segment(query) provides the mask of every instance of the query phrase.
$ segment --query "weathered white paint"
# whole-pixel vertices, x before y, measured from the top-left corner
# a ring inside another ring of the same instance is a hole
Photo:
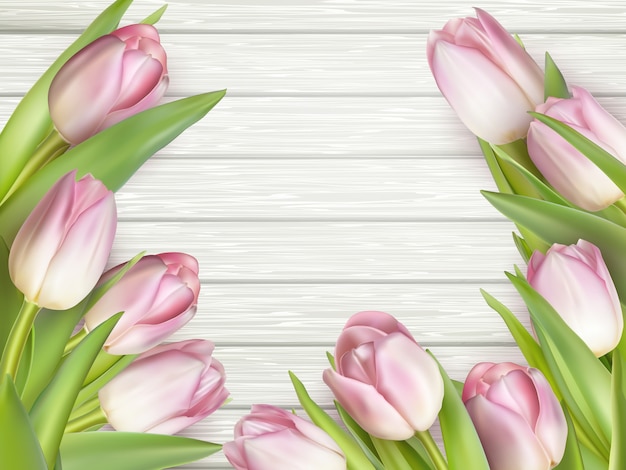
[[[332,402],[320,379],[330,349],[348,315],[363,309],[383,309],[398,316],[424,345],[432,349],[455,379],[461,379],[475,361],[522,360],[500,318],[487,307],[478,290],[481,286],[508,305],[529,325],[524,307],[501,273],[520,261],[509,236],[514,227],[485,202],[477,190],[494,188],[473,136],[466,131],[438,93],[423,55],[428,30],[441,27],[448,18],[472,14],[470,0],[188,0],[171,2],[159,28],[169,53],[172,84],[168,99],[227,87],[230,93],[209,115],[147,163],[117,195],[121,222],[112,262],[118,262],[141,251],[185,250],[200,258],[203,283],[198,316],[174,338],[204,337],[216,341],[216,355],[226,366],[234,402],[186,432],[189,436],[221,442],[231,439],[233,423],[255,402],[268,402],[290,408],[297,404],[286,373],[292,368],[326,408]],[[512,31],[520,32],[529,52],[541,63],[548,48],[570,82],[587,86],[612,113],[626,121],[626,76],[623,58],[625,3],[620,0],[505,0],[486,0],[481,4]],[[4,122],[20,97],[62,49],[109,1],[0,1],[0,122]],[[154,0],[137,0],[130,10],[129,21],[143,18],[162,4]],[[227,469],[224,457],[219,455],[184,468]]]

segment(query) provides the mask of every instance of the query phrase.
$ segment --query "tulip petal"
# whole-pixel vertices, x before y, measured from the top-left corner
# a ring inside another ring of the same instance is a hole
[[[124,42],[111,35],[105,35],[93,42],[71,58],[58,73],[50,85],[49,96],[50,115],[57,129],[66,141],[75,144],[82,142],[95,133],[119,95],[122,79],[122,59],[125,48]]]
[[[382,439],[401,440],[407,439],[414,434],[414,430],[411,426],[384,398],[372,385],[362,383],[358,381],[341,376],[331,369],[326,369],[323,374],[323,380],[329,387],[339,402],[363,429],[374,436]]]
[[[413,336],[405,326],[394,317],[387,313],[379,311],[362,311],[351,316],[346,323],[344,330],[354,326],[364,326],[374,328],[388,334],[399,332],[411,339],[414,340]]]
[[[119,431],[145,432],[173,417],[183,414],[187,411],[199,382],[205,363],[173,350],[141,360],[137,360],[100,390],[99,395],[101,405],[111,425]]]
[[[342,357],[360,345],[369,342],[382,338],[386,335],[384,332],[373,327],[367,326],[351,326],[343,330],[337,341],[335,349],[335,356],[337,360],[337,366],[341,373],[341,367]]]
[[[123,41],[133,38],[148,38],[158,42],[160,39],[157,29],[153,26],[148,24],[142,23],[136,23],[138,24],[133,24],[122,27],[110,33],[112,35],[117,37]]]
[[[495,365],[493,362],[482,362],[475,365],[468,374],[464,384],[462,395],[462,400],[464,403],[478,393],[485,394],[480,391],[480,385],[482,381],[482,377],[489,369]]]
[[[532,58],[528,54],[507,31],[503,28],[501,24],[485,11],[479,8],[476,8],[477,17],[489,37],[492,50],[499,58],[500,62],[508,73],[514,79],[524,92],[531,103],[535,105],[544,102],[544,79],[542,71]]]
[[[565,256],[558,252],[554,252],[547,256],[542,266],[542,269],[535,273],[533,280],[533,286],[554,308],[573,331],[584,341],[597,357],[605,354],[613,349],[619,340],[623,326],[622,310],[618,312],[612,298],[607,294],[606,283],[582,261]]]
[[[111,191],[109,194],[83,212],[68,231],[62,244],[57,252],[50,262],[44,283],[39,294],[38,304],[47,308],[62,310],[75,306],[91,291],[96,284],[106,265],[114,239],[117,222],[115,200]],[[89,260],[88,265],[84,260]],[[77,268],[72,270],[73,265]]]
[[[510,76],[504,72],[477,50],[440,41],[435,44],[433,55],[433,74],[440,90],[466,126],[475,134],[484,140],[497,145],[511,142],[525,136],[531,119],[527,111],[534,110],[534,105]],[[496,121],[499,126],[493,126]]]
[[[540,411],[538,398],[534,382],[526,371],[518,370],[513,370],[504,376],[490,387],[485,396],[489,401],[500,405],[514,412],[523,417],[530,427],[534,430]]]
[[[437,364],[433,358],[429,355],[417,344],[399,333],[394,333],[375,343],[375,355],[377,378],[376,389],[384,398],[410,425],[414,430],[424,431],[430,428],[434,422],[441,408],[444,390],[443,381]]]
[[[506,408],[490,402],[483,395],[476,395],[465,404],[473,421],[486,454],[491,470],[512,470],[549,469],[551,462],[529,426],[521,416]]]
[[[530,125],[528,136],[528,150],[533,162],[553,187],[570,201],[586,210],[593,211],[601,210],[621,198],[623,194],[615,184],[601,170],[566,141],[558,136],[555,132],[543,124],[533,121]],[[577,130],[600,145],[596,138],[588,131],[578,127]]]
[[[534,431],[542,445],[554,464],[560,462],[564,454],[566,445],[566,441],[563,436],[567,427],[567,423],[561,407],[559,403],[554,395],[548,382],[541,372],[533,368],[529,368],[528,373],[534,382],[540,409],[536,425]]]
[[[245,440],[244,445],[249,470],[308,470],[312,469],[345,470],[346,466],[344,457],[310,440],[304,438],[294,430],[286,429],[282,431],[264,435]]]
[[[157,60],[152,58],[141,51],[137,50],[130,50],[125,53],[123,57],[122,64],[123,70],[122,83],[119,96],[116,102],[111,109],[112,112],[122,109],[129,108],[139,102],[155,88],[160,81],[163,74],[163,65]]]

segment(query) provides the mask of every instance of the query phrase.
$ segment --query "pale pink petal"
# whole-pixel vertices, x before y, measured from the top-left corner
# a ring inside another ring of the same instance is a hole
[[[539,403],[534,382],[525,370],[513,370],[504,376],[490,387],[485,396],[489,401],[498,404],[511,410],[523,417],[531,428],[534,429],[539,415]]]
[[[399,333],[394,333],[376,342],[375,347],[375,355],[377,375],[376,389],[385,399],[410,425],[414,430],[424,431],[430,428],[435,420],[441,408],[444,393],[443,382],[438,366],[434,359],[414,342]]]
[[[119,28],[111,33],[110,34],[117,37],[123,41],[136,37],[143,38],[149,38],[153,40],[158,42],[160,40],[159,35],[157,30],[154,26],[147,24],[140,23],[138,24],[134,24],[128,25],[124,27]]]
[[[511,470],[550,469],[550,459],[535,436],[532,430],[521,416],[504,407],[490,402],[483,395],[477,395],[465,403],[485,451],[491,470]]]
[[[374,436],[384,439],[397,440],[406,440],[414,434],[414,429],[384,398],[374,387],[355,380],[343,377],[330,369],[326,369],[323,374],[323,379],[332,391],[338,401],[363,429]]]
[[[107,35],[97,39],[70,59],[59,72],[51,83],[48,98],[51,117],[57,129],[66,141],[76,145],[94,134],[101,125],[119,94],[122,81],[122,58],[126,45],[115,36]]]
[[[476,135],[494,144],[501,144],[511,142],[525,136],[531,119],[527,111],[534,110],[534,105],[511,77],[476,50],[440,41],[436,43],[433,55],[433,74],[440,90],[466,126]],[[494,127],[494,121],[499,124]]]
[[[469,399],[476,395],[479,391],[479,386],[482,381],[482,377],[486,371],[495,365],[494,363],[490,362],[482,362],[475,365],[469,372],[465,381],[462,394],[462,399],[464,403]]]
[[[160,62],[152,58],[141,51],[136,50],[126,51],[123,57],[123,79],[119,97],[111,109],[112,112],[122,109],[128,108],[138,103],[156,87],[160,81],[163,74],[163,67]]]
[[[399,332],[403,334],[414,341],[413,337],[406,327],[393,316],[387,313],[379,311],[362,311],[351,316],[344,327],[344,330],[354,326],[364,326],[374,328],[388,334]]]

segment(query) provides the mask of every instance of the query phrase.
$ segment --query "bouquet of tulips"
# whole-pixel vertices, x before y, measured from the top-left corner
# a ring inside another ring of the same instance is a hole
[[[117,27],[131,0],[118,0],[105,10],[57,60],[22,99],[0,134],[0,297],[3,303],[0,318],[0,468],[10,470],[159,469],[197,460],[220,450],[221,445],[171,435],[209,415],[227,401],[224,368],[212,355],[213,343],[201,339],[160,344],[194,316],[200,288],[197,259],[183,253],[140,254],[128,262],[105,271],[115,234],[117,218],[114,194],[144,161],[212,109],[224,95],[223,91],[189,97],[155,107],[168,87],[167,59],[154,26],[165,9],[160,9],[139,24]],[[96,430],[109,423],[112,432],[82,432]]]
[[[524,301],[531,316],[532,332],[504,305],[483,290],[485,300],[503,319],[529,365],[482,363],[473,366],[464,383],[451,380],[432,355],[420,347],[406,327],[385,312],[363,311],[349,318],[322,378],[336,397],[336,408],[343,427],[311,400],[300,381],[291,375],[300,403],[317,428],[301,418],[268,405],[258,405],[236,425],[235,440],[224,445],[226,456],[236,469],[322,468],[326,469],[523,470],[620,470],[626,467],[626,339],[623,335],[623,303],[626,295],[626,129],[583,88],[570,86],[547,53],[544,72],[525,50],[521,39],[511,36],[492,16],[477,8],[475,17],[450,20],[442,29],[429,33],[427,59],[438,87],[465,125],[476,135],[499,192],[482,192],[489,202],[518,225],[514,241],[527,266],[526,274],[518,267],[506,275]],[[438,418],[446,457],[429,431]]]

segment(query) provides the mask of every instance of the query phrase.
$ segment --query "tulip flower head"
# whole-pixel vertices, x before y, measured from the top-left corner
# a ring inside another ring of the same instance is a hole
[[[56,310],[64,310],[75,306],[92,290],[106,265],[114,239],[117,221],[116,207],[113,193],[107,189],[103,183],[88,174],[76,182],[76,171],[72,171],[57,181],[35,207],[18,232],[11,247],[9,258],[9,270],[11,279],[28,301],[41,307]]]
[[[200,287],[198,276],[198,262],[194,257],[183,253],[163,253],[143,257],[112,287],[107,291],[85,315],[85,327],[90,330],[120,311],[124,313],[112,331],[104,346],[108,353],[117,355],[141,353],[157,345],[188,322],[195,315]],[[105,283],[124,266],[120,264],[102,275],[99,284]]]
[[[406,440],[417,431],[424,431],[431,427],[441,408],[443,397],[443,382],[436,361],[420,347],[403,324],[387,313],[374,311],[365,311],[353,315],[348,321],[338,339],[335,350],[336,370],[328,369],[324,371],[323,378],[339,402],[363,429],[373,436],[391,440]]]
[[[614,182],[593,163],[553,130],[535,119],[531,124],[528,136],[528,152],[533,162],[549,183],[568,200],[588,211],[597,211],[607,207],[624,196]],[[603,108],[584,88],[572,86],[573,97],[568,99],[548,98],[545,104],[537,105],[536,112],[550,116],[563,122],[594,142],[623,163],[626,163],[626,128]]]
[[[621,307],[616,289],[600,251],[596,246],[584,240],[579,240],[577,244],[567,246],[554,243],[545,255],[536,250],[529,260],[527,278],[532,287],[547,300],[568,325],[587,345],[595,355],[599,357],[613,350],[619,342],[623,331],[623,319]]]
[[[483,446],[491,470],[549,470],[559,463],[564,454],[568,428],[562,409],[548,382],[539,370],[510,363],[478,363],[469,373],[464,386],[462,397]]]
[[[125,369],[99,390],[99,398],[101,407],[109,422],[117,431],[144,432],[163,434],[174,434],[208,416],[220,407],[230,394],[225,387],[225,373],[222,364],[212,356],[214,346],[212,342],[204,340],[189,340],[181,342],[161,345],[141,355]]]
[[[223,447],[224,454],[236,470],[306,470],[311,469],[346,470],[346,460],[341,450],[332,438],[324,431],[310,422],[282,409],[268,405],[253,405],[250,414],[240,419],[235,426],[234,441],[225,443]]]
[[[526,136],[531,120],[528,111],[534,110],[536,105],[543,102],[543,74],[536,63],[507,31],[488,13],[476,8],[476,18],[451,19],[442,30],[431,31],[427,43],[427,53],[430,69],[441,92],[462,121],[475,135],[493,144],[502,144],[511,142]]]
[[[51,83],[48,98],[50,114],[56,128],[66,141],[75,145],[106,128],[155,105],[165,93],[169,82],[165,52],[160,43],[159,34],[153,26],[146,24],[134,24],[119,29],[97,39],[71,57],[59,71]]]

